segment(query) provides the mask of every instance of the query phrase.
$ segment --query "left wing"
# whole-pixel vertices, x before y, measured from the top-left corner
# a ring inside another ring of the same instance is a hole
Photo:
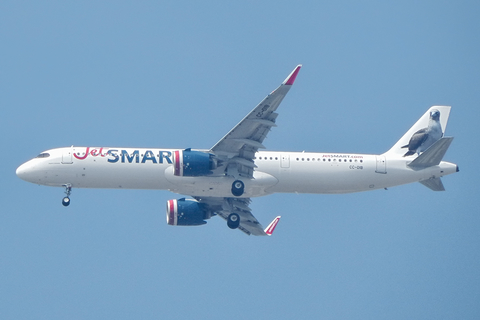
[[[222,169],[228,174],[231,172],[242,177],[252,178],[255,165],[253,159],[259,148],[265,148],[262,143],[265,138],[272,127],[276,126],[275,121],[278,115],[275,111],[292,86],[301,67],[299,64],[290,74],[281,85],[270,94],[242,120],[211,148],[210,152],[215,154],[225,165],[218,168],[215,173],[219,174]]]
[[[205,204],[210,211],[215,213],[228,221],[229,217],[232,213],[238,214],[240,219],[239,229],[248,235],[264,236],[266,235],[270,236],[273,232],[281,216],[276,217],[265,230],[254,216],[253,216],[249,207],[251,200],[248,198],[223,198],[207,197],[205,198],[196,198],[198,202]]]

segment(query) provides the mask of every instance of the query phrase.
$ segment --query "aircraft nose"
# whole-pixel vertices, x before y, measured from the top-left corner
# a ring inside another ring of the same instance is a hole
[[[20,178],[24,180],[23,177],[25,174],[25,163],[21,165],[16,169],[16,175]]]
[[[16,170],[16,175],[23,180],[28,181],[29,181],[29,173],[31,172],[32,168],[30,161],[28,161],[19,166]]]

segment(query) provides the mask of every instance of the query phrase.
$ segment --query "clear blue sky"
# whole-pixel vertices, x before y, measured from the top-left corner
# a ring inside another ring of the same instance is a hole
[[[480,127],[480,4],[475,1],[243,1],[164,1],[4,1],[0,2],[0,142],[3,150],[0,191],[0,314],[2,319],[371,319],[480,319],[480,211],[478,170]],[[265,224],[278,214],[283,216],[273,237],[249,237],[227,228],[224,219],[213,218],[203,227],[169,227],[165,221],[166,200],[181,196],[164,191],[74,189],[70,208],[60,205],[64,190],[25,183],[14,175],[17,166],[46,149],[71,145],[182,148],[209,148],[287,76],[297,64],[304,64],[295,84],[281,106],[277,125],[264,143],[269,150],[381,153],[389,149],[431,105],[452,105],[447,134],[456,137],[444,159],[459,164],[461,172],[443,179],[447,192],[434,192],[419,184],[350,195],[274,195],[254,200],[252,207],[257,218]]]

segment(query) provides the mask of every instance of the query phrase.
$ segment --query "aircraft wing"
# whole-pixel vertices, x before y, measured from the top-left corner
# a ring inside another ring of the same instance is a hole
[[[240,226],[237,228],[248,235],[264,236],[272,234],[280,218],[278,215],[265,230],[251,212],[249,205],[251,201],[249,198],[235,198],[207,197],[205,198],[195,198],[201,203],[205,204],[208,208],[210,210],[226,220],[230,214],[234,212],[240,216]]]
[[[218,174],[222,170],[237,169],[239,175],[245,177],[252,178],[255,165],[253,159],[258,149],[265,148],[262,144],[268,133],[272,127],[276,126],[275,121],[278,115],[275,111],[292,86],[301,67],[299,64],[290,74],[280,86],[271,93],[261,102],[242,120],[209,150],[216,155],[224,162],[224,166],[217,169],[219,172],[213,172]]]

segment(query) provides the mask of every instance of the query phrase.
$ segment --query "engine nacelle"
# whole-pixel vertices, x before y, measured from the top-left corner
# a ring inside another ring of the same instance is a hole
[[[210,218],[207,211],[201,203],[192,199],[187,199],[184,198],[176,200],[167,200],[167,209],[166,214],[167,224],[172,225],[178,225],[189,226],[202,225],[208,223],[203,220]]]
[[[202,176],[210,174],[217,166],[217,161],[214,155],[207,153],[199,151],[193,151],[190,149],[183,150],[177,150],[173,152],[173,161],[174,165],[173,167],[175,176]]]

